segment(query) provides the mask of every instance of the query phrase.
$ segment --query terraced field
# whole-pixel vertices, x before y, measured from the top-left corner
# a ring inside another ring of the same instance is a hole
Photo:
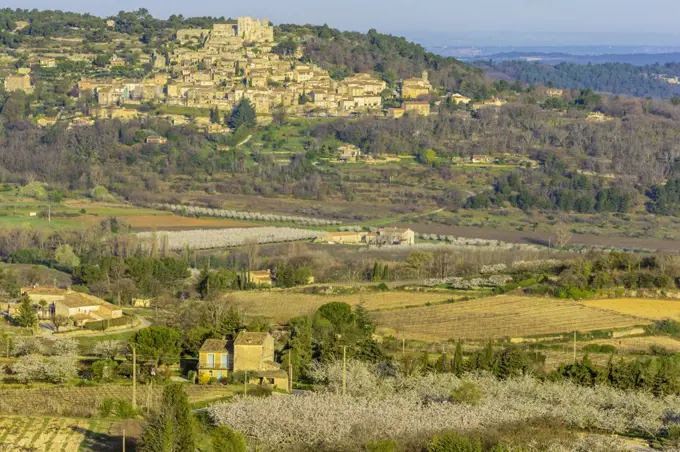
[[[70,387],[52,386],[48,387],[0,389],[0,413],[10,415],[59,415],[85,417],[97,415],[102,401],[106,398],[131,401],[132,393],[132,386],[108,385],[102,385],[91,387]],[[190,403],[196,403],[221,399],[233,394],[229,389],[218,386],[207,386],[187,385],[186,389]],[[156,387],[149,393],[148,387],[140,385],[137,390],[137,399],[140,407],[145,407],[148,399],[153,407],[159,403],[163,387]]]
[[[117,421],[102,419],[86,419],[57,417],[38,417],[0,416],[0,449],[10,451],[63,452],[89,452],[118,451],[122,450],[123,430],[126,430],[126,445],[129,450],[132,445],[133,435],[138,434],[140,429],[138,421]]]
[[[583,305],[611,311],[627,315],[631,315],[644,318],[657,320],[667,318],[680,320],[680,301],[674,300],[655,299],[633,298],[623,298],[619,299],[611,299],[593,300],[582,302]]]
[[[628,327],[650,323],[648,319],[608,311],[570,301],[542,298],[515,296],[496,296],[469,301],[374,313],[374,317],[378,323],[378,332],[412,339],[430,341],[440,341],[454,339],[482,340],[546,335],[576,331],[580,332]]]
[[[671,337],[663,336],[643,336],[639,337],[616,338],[604,339],[598,339],[590,341],[586,343],[579,343],[578,348],[589,344],[610,345],[616,347],[619,353],[632,353],[649,352],[651,346],[655,346],[662,347],[672,352],[680,352],[680,340]]]
[[[237,308],[243,311],[247,317],[263,316],[277,323],[284,323],[292,317],[300,315],[311,314],[320,306],[326,303],[339,301],[347,303],[353,306],[363,305],[368,311],[399,309],[409,306],[423,306],[429,303],[434,304],[461,297],[449,292],[423,292],[401,291],[377,292],[363,292],[347,295],[319,295],[303,294],[296,290],[284,290],[286,291],[243,292],[232,294],[228,296]]]

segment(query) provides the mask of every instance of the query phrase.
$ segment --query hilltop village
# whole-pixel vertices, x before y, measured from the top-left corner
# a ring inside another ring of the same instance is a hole
[[[334,80],[326,69],[304,59],[300,48],[275,42],[274,28],[267,19],[259,20],[242,16],[233,23],[215,24],[209,29],[179,29],[170,52],[139,55],[141,62],[149,65],[152,69],[140,79],[92,76],[82,77],[74,86],[80,97],[91,96],[96,103],[86,116],[71,118],[47,117],[37,118],[38,125],[45,126],[68,118],[72,125],[91,125],[96,118],[127,120],[142,116],[139,105],[150,103],[182,108],[218,110],[221,114],[231,111],[244,99],[248,99],[256,111],[258,123],[266,123],[277,112],[292,116],[323,117],[346,117],[369,114],[398,118],[406,114],[430,115],[430,95],[433,89],[425,70],[420,77],[402,80],[398,90],[389,89],[386,82],[369,73],[357,73],[341,80]],[[5,77],[5,91],[21,91],[30,94],[33,90],[30,67],[24,67]],[[31,55],[33,63],[41,68],[53,68],[71,56]],[[110,73],[130,63],[114,54],[100,71]],[[201,118],[206,132],[219,133],[227,131],[223,125]],[[170,113],[167,117],[173,124],[181,124],[187,121],[186,115]],[[451,98],[455,103],[467,104],[471,99],[454,93]],[[392,108],[385,108],[385,99],[398,100],[390,103]]]

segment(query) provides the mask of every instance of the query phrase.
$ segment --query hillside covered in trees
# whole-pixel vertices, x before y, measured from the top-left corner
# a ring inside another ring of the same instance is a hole
[[[589,88],[601,92],[639,97],[670,98],[680,96],[680,84],[670,83],[662,77],[673,78],[680,75],[680,63],[671,63],[640,66],[620,63],[590,64],[561,63],[556,65],[536,62],[520,61],[505,61],[501,62],[485,61],[475,62],[476,67],[483,69],[488,75],[495,77],[508,77],[533,85],[537,84],[554,86],[558,88],[573,89]]]
[[[373,28],[366,34],[355,32],[344,32],[330,28],[326,25],[320,26],[304,25],[278,25],[276,32],[302,43],[305,56],[310,60],[329,70],[334,78],[344,78],[355,72],[378,72],[390,86],[395,86],[398,80],[418,76],[425,70],[429,71],[430,79],[435,88],[460,91],[473,97],[477,96],[485,97],[487,86],[481,71],[450,57],[443,57],[427,51],[421,45],[410,42],[403,38],[379,33]]]

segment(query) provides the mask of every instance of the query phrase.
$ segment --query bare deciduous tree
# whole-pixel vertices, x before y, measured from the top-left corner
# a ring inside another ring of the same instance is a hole
[[[560,249],[563,248],[569,244],[572,238],[572,234],[566,225],[561,225],[556,229],[555,236],[555,246]]]

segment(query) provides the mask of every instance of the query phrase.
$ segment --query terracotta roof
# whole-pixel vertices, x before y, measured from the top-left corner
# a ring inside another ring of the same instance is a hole
[[[120,311],[121,307],[107,302],[99,298],[92,295],[75,292],[68,292],[63,299],[54,300],[55,303],[59,303],[69,308],[98,307],[97,311],[101,311],[105,315],[109,315],[114,311]]]
[[[35,294],[52,294],[57,295],[66,294],[67,290],[52,286],[28,286],[21,289],[22,293]]]
[[[223,352],[227,350],[227,341],[220,339],[207,339],[203,344],[199,351],[202,352]]]
[[[241,332],[237,337],[234,343],[236,345],[262,345],[270,333],[266,332]]]

